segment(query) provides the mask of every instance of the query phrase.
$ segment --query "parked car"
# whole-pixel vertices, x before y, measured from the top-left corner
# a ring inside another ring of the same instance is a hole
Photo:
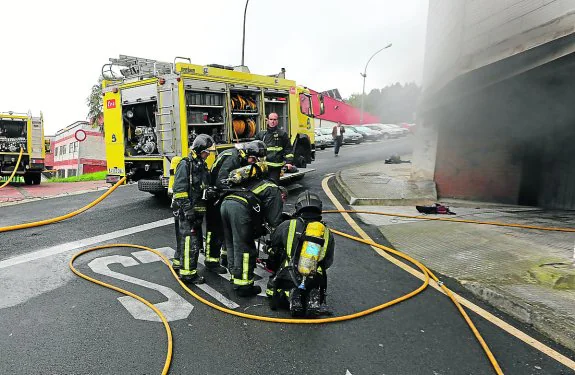
[[[400,130],[394,127],[386,126],[389,124],[370,124],[366,126],[371,126],[375,128],[379,129],[382,134],[382,138],[385,139],[393,138],[397,138],[403,135],[403,130]]]
[[[408,130],[410,133],[414,134],[416,130],[416,124],[408,123],[400,123],[399,126],[403,128]]]
[[[346,125],[345,127],[345,131],[343,137],[343,143],[346,144],[352,143],[359,144],[364,141],[363,135],[358,131],[354,129],[354,127]]]
[[[371,129],[365,126],[353,126],[354,130],[358,131],[363,137],[364,141],[365,140],[375,141],[380,139],[384,136],[379,132]]]
[[[376,124],[369,124],[364,126],[374,131],[376,131],[380,133],[381,138],[386,139],[390,138],[390,136],[389,132],[383,129],[383,128]]]
[[[321,148],[319,149],[323,150],[327,147],[333,147],[335,142],[331,134],[331,128],[318,128],[314,130],[315,136],[315,140],[316,148]]]
[[[400,127],[399,125],[393,124],[384,124],[384,125],[393,129],[399,130],[403,133],[400,134],[400,136],[407,136],[407,135],[409,132],[409,130],[405,128]]]

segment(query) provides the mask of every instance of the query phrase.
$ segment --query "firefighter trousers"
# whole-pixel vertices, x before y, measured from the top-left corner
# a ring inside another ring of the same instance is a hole
[[[234,285],[239,287],[253,285],[254,281],[254,272],[258,251],[255,245],[254,235],[253,220],[252,215],[257,214],[255,211],[242,203],[229,199],[225,199],[221,206],[221,214],[223,227],[225,246],[227,250],[228,268],[232,276]]]
[[[202,246],[202,240],[201,221],[197,220],[191,221],[185,217],[183,210],[180,210],[178,216],[180,245],[180,254],[179,256],[181,267],[179,271],[180,276],[194,276],[197,272],[197,267],[198,259]]]
[[[207,207],[206,216],[206,235],[205,258],[205,262],[210,263],[219,263],[220,260],[220,256],[225,254],[225,248],[222,249],[224,235],[223,233],[220,209],[221,203],[209,203]]]
[[[182,253],[181,249],[181,245],[182,241],[180,233],[179,215],[179,211],[176,211],[172,214],[174,214],[174,222],[176,238],[176,250],[174,255],[174,259],[177,259],[179,262]]]

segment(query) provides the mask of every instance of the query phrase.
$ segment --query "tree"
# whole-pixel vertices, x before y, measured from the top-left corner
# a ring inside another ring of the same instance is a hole
[[[364,96],[364,107],[365,111],[374,115],[378,116],[383,123],[389,123],[412,122],[419,98],[421,92],[421,88],[413,82],[404,84],[398,82],[380,89],[374,89]],[[347,103],[357,108],[361,108],[361,102],[362,94],[353,94],[347,99]]]
[[[103,122],[100,120],[103,119],[103,106],[102,85],[102,81],[104,77],[100,76],[97,83],[92,86],[90,95],[87,97],[86,102],[88,107],[88,111],[87,118],[92,127],[96,128],[97,126],[103,134]]]

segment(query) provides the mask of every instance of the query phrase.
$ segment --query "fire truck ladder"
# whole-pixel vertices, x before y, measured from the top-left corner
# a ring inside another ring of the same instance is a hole
[[[119,55],[119,58],[109,58],[110,64],[105,64],[102,68],[102,74],[106,79],[113,80],[122,80],[132,78],[138,78],[155,77],[162,74],[168,74],[174,71],[172,63],[162,62],[155,60],[123,55]],[[122,76],[120,77],[112,70],[114,66],[120,67],[120,72]]]
[[[175,112],[174,88],[173,84],[169,84],[167,88],[161,87],[158,91],[159,97],[158,110],[156,114],[156,130],[159,142],[161,146],[161,151],[166,154],[173,154],[177,151],[174,148],[176,141],[174,114]],[[168,140],[170,141],[166,146]]]

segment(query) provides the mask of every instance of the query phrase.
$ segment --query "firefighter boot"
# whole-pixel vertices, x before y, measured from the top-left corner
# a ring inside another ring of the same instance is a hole
[[[194,285],[202,284],[205,282],[205,278],[197,273],[196,273],[192,275],[188,275],[182,276],[180,277],[183,282],[187,284],[196,284]]]
[[[240,286],[237,290],[238,295],[241,297],[248,297],[257,295],[262,292],[261,291],[261,287],[256,285],[248,285],[244,286]]]
[[[227,273],[227,269],[219,264],[218,262],[204,262],[205,266],[208,271],[218,274],[223,274]]]
[[[304,315],[303,294],[301,289],[297,288],[293,288],[290,292],[289,303],[289,307],[292,317],[300,317]]]
[[[267,298],[268,296],[270,309],[276,311],[279,306],[279,299],[280,295],[278,289],[277,289],[273,280],[273,277],[270,277],[267,284],[266,293]]]
[[[312,317],[316,317],[320,315],[321,313],[321,306],[320,301],[321,297],[320,294],[320,290],[317,288],[315,288],[310,290],[308,295],[307,302],[307,306],[306,311],[308,316]]]

